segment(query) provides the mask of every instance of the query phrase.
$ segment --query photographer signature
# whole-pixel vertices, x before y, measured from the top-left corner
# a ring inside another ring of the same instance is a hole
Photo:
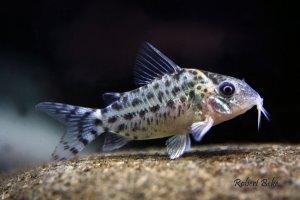
[[[267,178],[259,179],[253,179],[249,177],[248,177],[244,180],[238,178],[234,180],[234,186],[237,187],[241,188],[248,187],[268,187],[273,188],[278,187],[279,183],[278,179],[275,177],[274,177],[271,179]]]

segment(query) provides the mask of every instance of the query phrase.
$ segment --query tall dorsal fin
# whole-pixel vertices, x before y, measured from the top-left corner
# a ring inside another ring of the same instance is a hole
[[[177,65],[171,60],[157,49],[149,43],[145,42],[147,43],[144,43],[139,52],[137,56],[134,73],[135,78],[135,82],[142,85],[151,83],[154,79],[162,76],[166,74],[170,74],[181,71],[181,68]]]
[[[103,99],[106,105],[109,105],[116,101],[120,99],[121,95],[120,93],[112,92],[107,92],[109,93],[104,93],[102,96]]]

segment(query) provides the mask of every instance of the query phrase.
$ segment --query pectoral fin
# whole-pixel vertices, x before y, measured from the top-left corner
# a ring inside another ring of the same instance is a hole
[[[212,118],[210,117],[205,117],[207,118],[203,121],[197,122],[192,124],[192,128],[191,126],[193,138],[197,141],[200,141],[203,137],[210,129],[213,125],[214,122]]]
[[[189,134],[185,134],[185,135],[174,136],[168,139],[166,143],[167,147],[167,152],[170,158],[171,159],[175,159],[181,156],[182,154],[190,149],[191,143]]]

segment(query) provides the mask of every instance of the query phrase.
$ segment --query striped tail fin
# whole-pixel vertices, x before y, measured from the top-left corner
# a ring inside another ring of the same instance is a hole
[[[86,108],[82,107],[50,102],[44,102],[37,105],[35,109],[42,111],[46,113],[60,122],[66,126],[66,132],[62,138],[59,144],[56,148],[52,155],[53,160],[57,161],[62,160],[68,160],[74,157],[78,153],[83,150],[85,146],[94,140],[99,135],[104,132],[102,127],[102,123],[101,110],[99,109]]]

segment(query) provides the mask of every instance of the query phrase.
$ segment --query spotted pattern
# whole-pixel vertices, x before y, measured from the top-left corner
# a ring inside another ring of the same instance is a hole
[[[129,120],[131,120],[133,118],[133,114],[132,113],[128,113],[124,115],[124,119]]]
[[[116,102],[111,105],[111,106],[113,109],[118,111],[122,109],[122,105],[120,103]]]
[[[106,117],[108,125],[106,127],[104,122],[100,125],[104,128],[108,128],[109,130],[133,139],[153,138],[160,137],[160,133],[165,133],[169,129],[170,124],[179,123],[180,125],[180,120],[185,119],[185,115],[188,111],[188,109],[195,108],[190,106],[193,102],[196,94],[195,90],[204,89],[199,87],[199,81],[204,78],[195,70],[183,70],[176,74],[163,76],[155,80],[151,83],[133,91],[123,93],[120,99],[111,105],[111,109],[108,108],[102,112]]]
[[[156,105],[149,108],[151,112],[155,112],[154,113],[158,111],[160,107],[159,104]]]
[[[108,123],[113,123],[117,121],[117,117],[115,116],[113,116],[108,119]]]
[[[96,117],[95,122],[95,126],[100,126],[104,123],[103,122],[101,119],[97,119]]]
[[[140,99],[136,98],[134,100],[133,98],[132,105],[134,107],[142,103],[143,103]]]
[[[151,92],[150,91],[147,95],[148,100],[152,99],[153,97],[154,99],[154,94]]]

